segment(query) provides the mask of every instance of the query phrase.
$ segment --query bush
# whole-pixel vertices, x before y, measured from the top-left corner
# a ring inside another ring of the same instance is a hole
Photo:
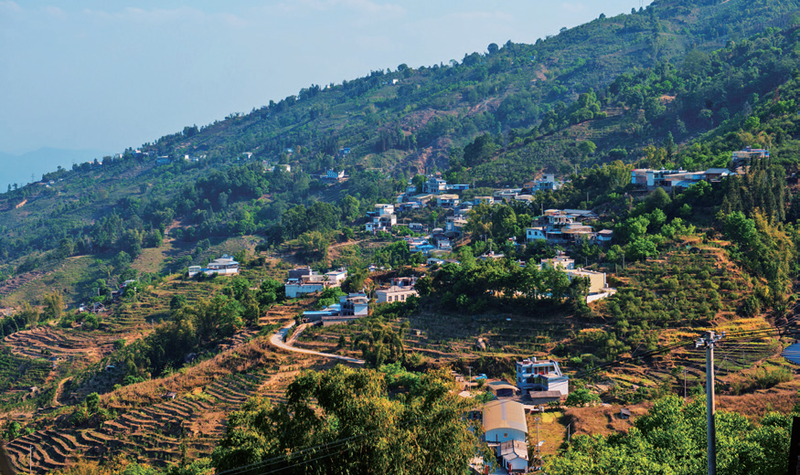
[[[568,395],[565,402],[565,406],[584,406],[588,404],[593,404],[601,401],[600,400],[599,396],[595,394],[590,392],[587,388],[581,388],[575,390]]]

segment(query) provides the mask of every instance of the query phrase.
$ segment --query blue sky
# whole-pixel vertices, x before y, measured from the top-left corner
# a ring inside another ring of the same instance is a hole
[[[45,147],[121,151],[181,130],[186,125],[204,125],[234,112],[245,112],[290,95],[309,85],[336,83],[369,74],[370,70],[396,68],[401,62],[413,67],[462,59],[467,52],[484,51],[489,43],[528,43],[598,17],[601,12],[611,16],[639,7],[641,0],[579,0],[548,2],[536,0],[453,1],[391,0],[178,1],[56,0],[0,0],[0,150],[17,154]]]

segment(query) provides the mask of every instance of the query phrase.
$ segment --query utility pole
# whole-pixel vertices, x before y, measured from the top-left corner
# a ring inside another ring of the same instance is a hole
[[[32,445],[29,445],[29,475],[32,475]]]
[[[698,339],[695,343],[696,348],[704,347],[706,350],[706,379],[707,409],[708,469],[708,475],[716,475],[716,434],[715,427],[714,380],[714,347],[725,335],[725,331],[718,336],[713,331],[709,331],[702,338]]]

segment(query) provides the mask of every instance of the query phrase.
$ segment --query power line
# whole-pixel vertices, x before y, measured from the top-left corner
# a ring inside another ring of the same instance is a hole
[[[304,455],[319,449],[324,450],[336,449],[352,441],[358,444],[363,444],[365,438],[386,430],[382,428],[370,431],[360,434],[306,448],[298,451],[264,460],[247,465],[220,472],[216,475],[239,475],[252,472],[256,470],[266,469],[271,466],[280,463],[288,463],[289,465],[265,472],[257,472],[260,474],[275,473],[291,467],[305,464],[323,458],[339,454],[351,449],[351,447],[346,448],[311,459],[300,461],[293,463],[294,460]],[[394,427],[403,427],[419,421],[413,420],[406,420],[393,424]]]

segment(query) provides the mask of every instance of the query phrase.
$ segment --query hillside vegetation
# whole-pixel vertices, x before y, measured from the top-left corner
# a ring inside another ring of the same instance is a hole
[[[781,473],[788,453],[789,416],[797,399],[796,367],[779,356],[791,339],[797,302],[800,201],[797,172],[800,159],[800,3],[676,0],[585,24],[529,45],[507,42],[447,64],[379,70],[350,82],[303,88],[297,95],[201,127],[193,126],[117,154],[43,175],[43,181],[0,194],[0,428],[15,467],[24,470],[31,445],[35,471],[200,474],[248,465],[322,472],[334,461],[338,470],[433,473],[439,455],[456,471],[474,454],[474,434],[460,416],[470,405],[454,395],[449,370],[514,380],[513,361],[533,355],[556,358],[571,379],[573,409],[552,407],[542,420],[551,440],[563,440],[568,426],[581,435],[560,449],[548,446],[546,463],[552,473],[601,473],[643,470],[658,473],[699,473],[704,466],[702,443],[704,356],[692,343],[704,330],[726,331],[728,345],[719,349],[717,389],[730,412],[720,418],[727,473]],[[474,206],[443,265],[430,265],[401,238],[416,235],[410,224],[443,228],[451,213],[433,204],[400,213],[392,232],[364,232],[364,215],[438,173],[450,183],[469,184],[462,201],[518,187],[549,172],[565,183],[559,190],[534,193],[530,199]],[[337,367],[326,357],[288,352],[270,344],[270,337],[308,311],[338,302],[337,288],[300,299],[287,299],[282,286],[289,270],[302,265],[321,271],[346,266],[349,274],[341,289],[374,297],[376,288],[398,277],[415,276],[419,298],[371,307],[370,315],[346,324],[305,328],[296,338],[297,347],[364,360],[366,369]],[[614,230],[608,246],[582,240],[560,247],[526,240],[526,228],[546,209],[592,209],[594,229]],[[644,190],[630,183],[634,167],[695,170],[738,165],[742,174],[675,190]],[[535,264],[565,250],[578,266],[603,273],[616,293],[587,304],[590,282]],[[229,253],[243,266],[239,276],[187,277],[187,269]],[[629,424],[591,422],[615,416],[591,405],[599,401],[631,405],[639,418]],[[747,146],[769,148],[769,156],[733,165],[730,154]],[[321,178],[327,170],[346,171],[342,179]],[[444,451],[437,440],[458,440]],[[368,438],[384,425],[392,432]],[[413,460],[394,455],[414,450]]]

